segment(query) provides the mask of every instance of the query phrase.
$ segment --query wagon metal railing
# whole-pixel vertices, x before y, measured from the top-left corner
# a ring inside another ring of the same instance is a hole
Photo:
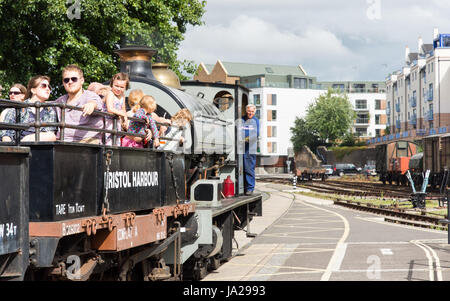
[[[106,144],[106,134],[111,134],[112,140],[112,145],[116,145],[118,137],[127,136],[146,138],[146,135],[137,134],[124,131],[117,129],[117,121],[120,119],[116,115],[106,112],[95,110],[91,115],[103,117],[103,128],[96,128],[72,124],[67,124],[65,121],[66,110],[74,110],[83,111],[82,108],[60,103],[51,102],[39,103],[41,102],[29,103],[0,99],[0,109],[9,108],[15,109],[16,113],[16,123],[10,123],[0,122],[0,131],[5,130],[15,130],[15,136],[12,142],[2,142],[0,139],[0,144],[15,145],[20,145],[20,132],[31,128],[35,128],[35,142],[41,141],[40,136],[42,127],[58,127],[60,135],[59,140],[64,142],[64,133],[66,128],[81,130],[92,132],[102,133],[102,144]],[[61,108],[61,119],[57,122],[40,122],[40,112],[39,108],[44,108],[47,107]],[[35,122],[29,123],[21,123],[20,118],[21,109],[32,107],[36,108],[35,113]],[[112,123],[113,129],[106,129],[106,120],[109,119],[114,121]],[[128,119],[146,124],[146,122],[140,119],[133,117],[128,117]],[[170,141],[175,139],[167,137],[161,136],[159,140],[166,140]],[[170,126],[170,124],[156,122],[157,125]]]

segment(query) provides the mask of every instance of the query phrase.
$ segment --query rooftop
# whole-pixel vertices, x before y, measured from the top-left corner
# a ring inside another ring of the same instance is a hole
[[[228,76],[238,76],[243,77],[248,76],[269,74],[274,75],[292,75],[307,76],[306,72],[301,65],[295,66],[282,65],[262,64],[239,63],[233,62],[221,62],[227,72]],[[209,74],[214,69],[215,64],[204,64]]]

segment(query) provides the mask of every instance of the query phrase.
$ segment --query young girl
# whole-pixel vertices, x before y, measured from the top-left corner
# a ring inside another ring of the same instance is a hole
[[[140,107],[138,106],[137,106],[144,95],[143,91],[140,89],[134,89],[129,93],[128,100],[128,104],[131,110],[127,111],[127,116],[129,117],[133,117],[133,116],[136,112],[136,110]]]
[[[159,133],[156,124],[154,120],[151,116],[151,114],[156,108],[156,102],[152,96],[145,95],[138,104],[134,106],[135,112],[133,117],[146,121],[146,123],[139,122],[131,120],[128,128],[128,132],[131,133],[145,135],[146,133],[147,123],[150,128],[152,134],[153,140],[153,147],[156,148],[160,145],[159,138]],[[122,146],[127,147],[144,148],[144,143],[143,138],[131,136],[125,136],[122,141]]]
[[[121,127],[117,127],[118,130],[127,129],[128,125],[128,120],[125,105],[125,98],[124,93],[129,87],[129,78],[127,74],[122,72],[114,75],[110,82],[111,91],[107,94],[105,100],[106,108],[107,112],[114,114],[120,117],[120,121]],[[120,139],[117,139],[117,145],[120,145]]]
[[[189,129],[189,124],[192,119],[192,115],[189,110],[185,108],[180,110],[174,115],[172,116],[171,121],[171,127],[169,127],[168,131],[164,134],[165,138],[169,138],[172,140],[167,140],[165,144],[162,144],[160,148],[164,150],[169,150],[177,153],[181,151],[180,148],[184,143],[185,139],[182,135],[185,130]],[[189,134],[185,136],[189,137]]]

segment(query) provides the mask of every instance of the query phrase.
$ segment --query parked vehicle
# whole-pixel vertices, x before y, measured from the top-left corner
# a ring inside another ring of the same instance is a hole
[[[376,169],[376,167],[377,166],[373,165],[366,164],[363,169],[363,173],[366,175],[375,176],[377,175]]]
[[[333,175],[333,170],[334,172],[333,165],[322,165],[322,166],[325,170],[325,175],[329,176],[332,175]]]
[[[350,163],[346,163],[348,164],[336,164],[334,168],[334,175],[338,175],[341,176],[345,174],[356,174],[358,173],[358,169],[357,168],[354,164]]]

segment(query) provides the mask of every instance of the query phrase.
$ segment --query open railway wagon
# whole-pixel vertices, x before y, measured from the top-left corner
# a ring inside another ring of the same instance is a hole
[[[309,181],[314,179],[318,179],[325,180],[327,176],[326,175],[326,170],[322,166],[322,161],[318,159],[316,155],[306,146],[303,146],[299,152],[295,154],[295,167],[297,177],[302,181]]]
[[[29,265],[29,246],[28,223],[29,219],[28,210],[28,183],[29,177],[28,173],[29,169],[29,148],[23,147],[12,147],[0,146],[0,250],[0,274],[3,279],[22,280]]]
[[[390,143],[376,146],[376,170],[379,176],[379,180],[385,184],[387,182],[390,184],[395,183],[398,185],[408,185],[408,181],[406,175],[405,175],[409,167],[409,162],[412,156],[417,153],[417,146],[415,143],[408,141],[398,141]]]
[[[182,153],[150,149],[123,148],[116,146],[84,144],[58,141],[54,142],[5,143],[0,152],[0,173],[2,177],[0,195],[0,229],[4,229],[0,237],[0,280],[20,279],[41,280],[138,280],[201,279],[208,270],[214,269],[232,257],[234,230],[247,228],[253,216],[262,215],[262,198],[260,194],[249,196],[238,195],[239,179],[235,177],[236,172],[237,142],[226,135],[234,132],[234,121],[226,120],[212,102],[164,85],[155,79],[151,70],[151,56],[156,52],[146,47],[125,47],[120,50],[121,70],[130,74],[131,89],[140,88],[157,99],[158,115],[169,117],[182,108],[187,108],[196,116],[184,135],[191,138],[192,144],[185,144]],[[73,126],[59,122],[55,124],[0,124],[0,128],[11,128],[18,131],[33,125],[36,129],[36,141],[39,141],[39,126],[56,125],[62,131]],[[235,180],[236,193],[233,197],[223,198],[221,180],[226,175]],[[4,106],[15,107],[17,112],[23,107],[35,105],[0,100]],[[126,133],[114,130],[78,128],[113,134],[113,140]],[[114,117],[107,113],[93,112],[108,118]],[[49,102],[43,106],[63,106]]]
[[[450,167],[450,134],[442,134],[438,135],[434,135],[423,138],[423,165],[422,169],[413,174],[422,174],[425,170],[430,170],[430,173],[428,182],[432,189],[442,185],[443,181],[447,181],[446,176],[446,172]]]

